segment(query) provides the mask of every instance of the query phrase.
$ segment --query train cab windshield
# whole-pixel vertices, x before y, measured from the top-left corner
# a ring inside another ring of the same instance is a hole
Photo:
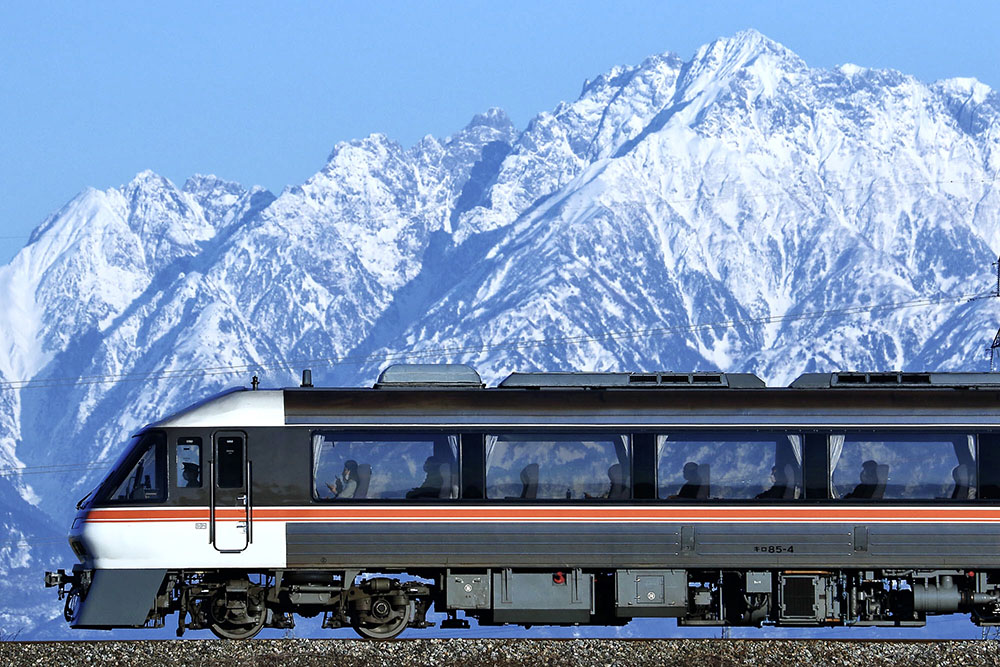
[[[125,453],[100,486],[94,500],[96,504],[111,503],[137,503],[160,502],[166,500],[166,451],[164,434],[158,431],[151,431],[139,435],[134,438]]]

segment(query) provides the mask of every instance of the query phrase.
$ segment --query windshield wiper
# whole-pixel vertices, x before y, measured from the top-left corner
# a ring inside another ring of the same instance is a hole
[[[94,493],[96,489],[90,491],[87,495],[80,499],[76,505],[76,509],[79,510],[83,508],[84,504]]]

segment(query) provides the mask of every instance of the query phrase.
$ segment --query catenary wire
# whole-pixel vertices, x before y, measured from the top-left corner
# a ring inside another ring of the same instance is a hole
[[[359,357],[343,356],[238,365],[155,371],[144,373],[114,374],[0,382],[0,389],[37,388],[154,380],[237,374],[260,369],[292,369],[305,364],[360,364],[378,360],[410,359],[449,354],[524,349],[576,343],[599,342],[723,328],[735,328],[741,325],[767,324],[814,319],[830,316],[897,310],[998,296],[989,292],[962,295],[942,295],[901,302],[848,307],[757,318],[736,319],[697,324],[618,331],[595,335],[569,336],[517,341],[490,345],[444,347],[380,353]],[[102,460],[86,463],[0,468],[0,477],[40,474],[59,474],[77,471],[101,469],[113,461]],[[935,181],[917,181],[898,183],[902,187],[959,183],[977,183],[990,184],[999,179],[1000,175],[992,179],[947,179]],[[739,193],[719,194],[669,200],[657,199],[642,203],[682,204],[705,199],[728,199],[737,197]],[[863,185],[835,188],[827,187],[817,190],[824,193],[859,191],[876,187],[881,180],[876,179]],[[5,542],[18,547],[27,547],[38,544],[63,542],[66,538],[42,538],[33,541]],[[787,189],[767,193],[741,194],[747,198],[759,199],[786,195]],[[30,238],[30,235],[0,236],[4,240]]]
[[[0,389],[42,388],[141,381],[154,381],[238,374],[259,370],[280,370],[293,369],[306,365],[362,364],[374,361],[388,361],[438,356],[538,348],[560,345],[631,339],[725,328],[736,328],[743,325],[765,325],[843,315],[882,312],[968,301],[991,295],[990,293],[979,292],[959,295],[939,295],[896,302],[863,305],[752,318],[721,320],[712,322],[615,331],[605,333],[520,340],[493,344],[442,346],[408,350],[388,351],[359,356],[347,355],[306,359],[266,361],[247,364],[170,369],[146,372],[62,377],[28,380],[10,380],[0,382]]]
[[[612,332],[596,336],[568,336],[535,340],[517,341],[507,344],[454,347],[445,347],[377,354],[357,358],[337,357],[284,361],[273,364],[254,364],[239,366],[196,368],[140,374],[62,378],[58,384],[72,385],[128,381],[175,379],[179,377],[195,377],[243,373],[251,369],[278,368],[292,368],[302,364],[339,363],[364,363],[378,359],[391,360],[398,358],[412,359],[449,354],[490,351],[501,349],[519,349],[575,343],[634,338],[725,327],[730,328],[743,324],[765,324],[821,318],[825,316],[896,310],[913,307],[929,306],[943,303],[968,301],[996,295],[990,292],[961,295],[942,295],[901,302],[811,311],[797,314],[722,321],[675,327],[660,327]],[[102,469],[113,461],[108,459],[90,462],[0,468],[0,477],[67,473]],[[0,388],[12,388],[52,386],[57,382],[42,381],[41,383],[25,382],[18,386],[13,382],[0,384]]]

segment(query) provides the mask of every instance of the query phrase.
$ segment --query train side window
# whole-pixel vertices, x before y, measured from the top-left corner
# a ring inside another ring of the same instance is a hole
[[[115,502],[141,503],[163,502],[166,497],[166,478],[165,443],[162,433],[152,432],[143,437],[130,457],[134,460],[127,472],[117,483],[106,499]]]
[[[979,459],[978,463],[979,475],[979,497],[983,499],[1000,499],[1000,434],[992,433],[979,435]]]
[[[630,441],[627,435],[598,436],[587,434],[508,434],[510,435],[486,435],[486,497],[490,499],[627,499],[631,497],[631,478]]]
[[[176,486],[182,488],[200,488],[202,484],[202,462],[201,455],[202,439],[198,437],[183,437],[177,439],[176,450]]]
[[[657,459],[658,497],[666,499],[754,499],[770,501],[791,500],[802,497],[802,435],[779,432],[719,432],[677,432],[657,436]]]
[[[318,500],[389,499],[450,499],[458,497],[459,487],[458,452],[458,435],[414,433],[408,434],[360,432],[353,433],[315,432],[312,437],[312,475],[313,497]]]
[[[916,499],[943,499],[968,500],[976,497],[977,479],[975,436],[961,433],[938,433],[870,432],[831,434],[829,447],[833,497],[849,500]]]

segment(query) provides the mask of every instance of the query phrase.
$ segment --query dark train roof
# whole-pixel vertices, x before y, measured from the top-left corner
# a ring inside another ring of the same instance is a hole
[[[848,427],[905,428],[976,424],[1000,429],[1000,373],[836,373],[803,375],[787,387],[768,387],[755,375],[702,372],[688,373],[513,373],[495,387],[486,388],[477,372],[467,365],[387,367],[373,388],[321,388],[306,382],[300,387],[272,390],[234,390],[158,421],[157,426],[218,427],[308,425],[335,425],[341,427],[461,427],[510,426],[520,428],[631,426],[642,427],[744,427],[793,426],[807,428]]]
[[[599,389],[632,388],[682,389],[703,388],[763,389],[767,384],[753,373],[693,372],[513,372],[497,384],[498,389]],[[956,372],[836,372],[803,374],[788,386],[794,389],[891,388],[896,389],[921,388],[993,389],[1000,388],[1000,374]],[[386,368],[380,375],[373,388],[486,388],[478,372],[470,366],[461,364],[398,364]]]
[[[766,386],[763,380],[752,374],[732,374],[713,372],[671,373],[591,373],[560,372],[556,373],[513,373],[499,383],[498,388],[510,389],[515,388],[579,388],[592,389],[629,387],[634,388],[676,388],[687,389],[703,387],[724,388],[762,388]]]
[[[802,375],[790,384],[791,388],[902,388],[946,388],[971,389],[980,387],[994,389],[1000,387],[1000,374],[992,373],[938,372],[914,373],[910,372],[839,372],[835,373],[810,373]]]

